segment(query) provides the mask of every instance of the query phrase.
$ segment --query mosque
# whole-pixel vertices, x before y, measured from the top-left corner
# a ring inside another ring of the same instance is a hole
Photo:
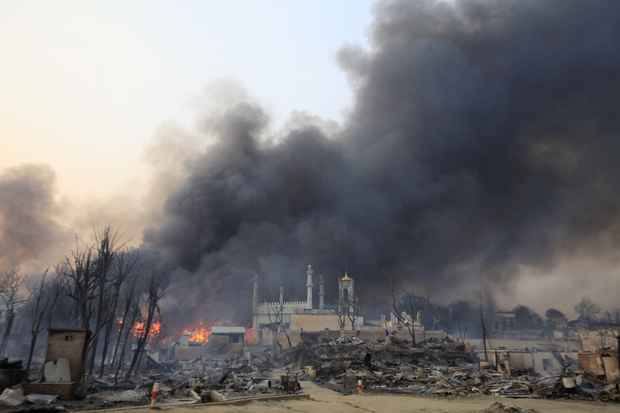
[[[353,324],[348,318],[344,323],[344,330],[350,330],[363,326],[364,320],[357,312],[357,299],[354,289],[354,279],[346,273],[338,279],[339,299],[337,305],[325,305],[325,285],[323,275],[318,275],[318,306],[313,302],[314,292],[314,282],[315,274],[312,266],[308,265],[306,272],[306,301],[286,301],[284,294],[284,288],[280,286],[279,300],[272,302],[259,302],[259,283],[257,277],[254,281],[252,298],[253,326],[260,337],[274,323],[279,323],[289,332],[296,333],[303,331],[311,332],[327,330],[339,330],[341,325],[338,321],[344,319],[338,315],[347,312],[355,315]],[[342,309],[343,304],[351,307],[348,309]]]

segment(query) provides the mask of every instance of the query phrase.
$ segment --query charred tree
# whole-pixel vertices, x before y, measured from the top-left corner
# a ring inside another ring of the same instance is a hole
[[[132,375],[137,366],[138,361],[140,360],[141,354],[145,349],[151,334],[151,330],[156,318],[156,312],[159,316],[159,301],[163,296],[166,290],[167,284],[162,273],[155,269],[154,268],[151,272],[148,283],[146,295],[146,315],[142,334],[139,336],[136,345],[136,350],[132,356],[132,360],[124,378],[128,380]]]
[[[77,246],[65,260],[63,264],[59,269],[63,286],[64,294],[73,301],[74,313],[76,317],[78,326],[84,329],[90,329],[90,324],[93,313],[93,307],[92,302],[95,298],[97,284],[95,262],[92,246]]]
[[[483,348],[485,357],[485,361],[489,361],[488,357],[487,336],[486,325],[485,321],[483,307],[482,302],[481,302],[479,311],[480,315],[481,330],[482,336]]]
[[[272,347],[274,351],[283,349],[279,341],[280,334],[284,333],[290,348],[292,347],[292,343],[284,325],[284,287],[280,287],[279,301],[277,302],[270,303],[268,309],[268,314],[269,322],[268,327],[272,334]]]
[[[130,331],[132,326],[135,321],[136,314],[134,311],[132,318],[134,319],[128,323],[128,318],[130,315],[132,308],[138,280],[138,275],[131,276],[131,281],[124,294],[124,310],[119,322],[120,326],[117,335],[112,358],[111,365],[116,367],[119,348],[125,333]]]
[[[141,303],[138,299],[130,301],[131,315],[129,318],[129,322],[124,328],[124,337],[123,337],[119,355],[118,356],[114,378],[114,382],[117,383],[122,369],[125,362],[126,352],[127,347],[132,337],[131,338],[132,329],[134,325],[139,318],[141,309],[140,311]]]
[[[29,370],[40,333],[43,328],[44,321],[49,320],[49,314],[53,312],[60,295],[61,291],[56,279],[48,280],[48,271],[46,270],[40,281],[35,287],[31,289],[29,302],[31,309],[31,316],[32,320],[31,329],[31,337],[25,370]]]
[[[352,331],[355,331],[357,327],[357,320],[360,314],[359,300],[356,296],[349,299],[347,305],[348,303],[347,317],[350,323]]]
[[[115,324],[117,310],[121,289],[126,280],[133,270],[137,262],[137,254],[127,251],[117,253],[113,264],[114,270],[113,272],[111,300],[108,318],[105,325],[105,333],[103,339],[103,346],[101,354],[101,359],[100,363],[99,376],[103,376],[107,357],[109,344],[112,334],[113,328]]]
[[[416,347],[416,334],[415,330],[416,310],[415,295],[412,293],[408,293],[402,294],[398,299],[394,288],[394,284],[392,279],[392,306],[394,315],[399,323],[405,326],[411,338],[412,347]]]
[[[96,269],[96,296],[97,304],[93,338],[91,342],[89,369],[89,374],[93,374],[98,345],[102,330],[107,323],[109,318],[113,317],[108,309],[110,299],[110,295],[107,290],[109,283],[109,273],[118,252],[116,244],[117,235],[110,226],[106,226],[100,231],[95,231],[94,238],[97,246]]]
[[[15,267],[4,272],[0,273],[0,298],[4,304],[5,308],[5,326],[0,344],[0,355],[5,357],[9,339],[14,324],[16,313],[16,308],[20,302],[19,297],[19,291],[24,281],[24,277]]]

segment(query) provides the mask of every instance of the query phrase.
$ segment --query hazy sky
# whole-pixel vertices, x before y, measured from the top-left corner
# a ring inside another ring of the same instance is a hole
[[[306,110],[321,116],[339,120],[350,102],[351,93],[345,76],[336,63],[335,53],[343,44],[366,44],[372,8],[370,0],[254,1],[65,1],[0,0],[0,91],[0,168],[27,162],[48,163],[56,170],[61,193],[84,199],[95,195],[102,196],[125,191],[128,182],[136,182],[143,172],[142,153],[159,126],[169,120],[191,124],[197,110],[191,103],[209,82],[222,78],[237,79],[271,112],[277,122],[282,122],[291,110]]]

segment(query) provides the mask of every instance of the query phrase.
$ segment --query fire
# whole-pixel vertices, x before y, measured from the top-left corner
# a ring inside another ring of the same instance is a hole
[[[132,332],[134,336],[138,337],[143,335],[145,331],[145,323],[143,322],[136,322],[132,328]],[[158,321],[152,324],[149,333],[149,337],[154,337],[159,335],[161,331],[161,323]]]
[[[211,333],[211,328],[207,326],[202,326],[202,324],[194,328],[190,328],[186,329],[183,333],[184,335],[188,336],[188,342],[196,344],[204,344],[208,343],[209,337]]]

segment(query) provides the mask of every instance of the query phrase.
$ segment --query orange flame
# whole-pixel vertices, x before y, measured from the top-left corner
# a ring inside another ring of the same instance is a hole
[[[208,343],[209,337],[211,333],[211,328],[207,326],[202,326],[202,324],[194,328],[189,328],[183,331],[183,335],[189,336],[188,341],[195,344],[204,344]]]
[[[136,322],[132,328],[132,332],[135,337],[139,337],[143,335],[145,331],[145,322]],[[158,321],[152,324],[149,333],[149,337],[154,337],[159,335],[161,331],[161,323]]]

